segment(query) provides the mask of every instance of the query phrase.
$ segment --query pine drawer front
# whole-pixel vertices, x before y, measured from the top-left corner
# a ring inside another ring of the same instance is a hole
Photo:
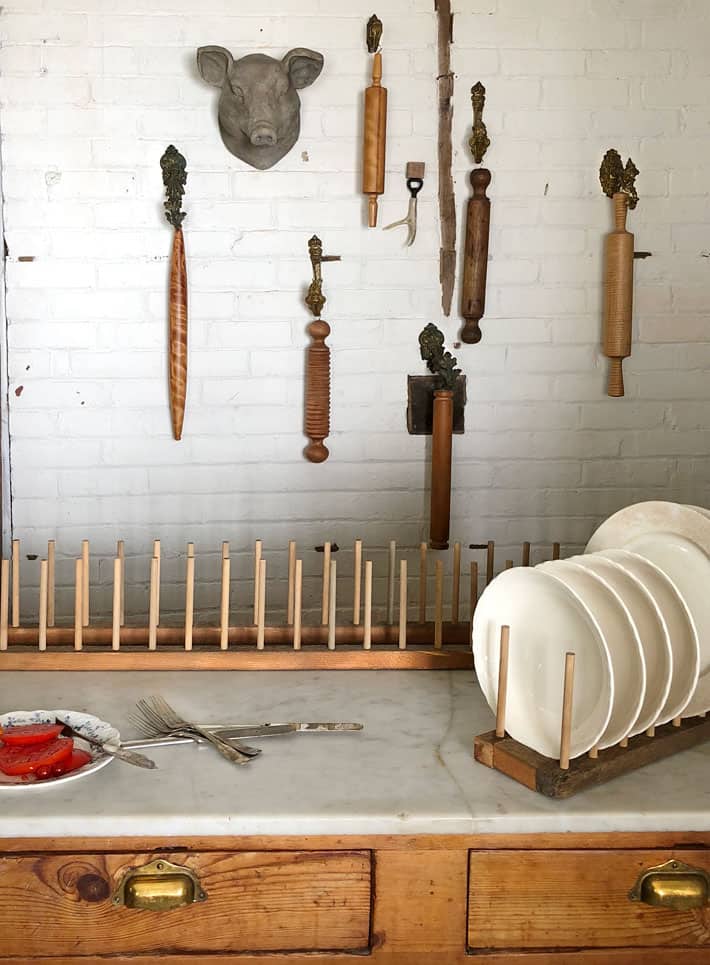
[[[158,953],[297,951],[367,951],[370,944],[371,852],[275,852],[127,854],[72,854],[0,856],[0,962],[4,957]],[[187,871],[163,879],[129,876],[130,871],[159,863],[159,876],[173,864]],[[144,906],[156,892],[167,902],[181,901],[184,885],[195,901],[165,910],[146,910]]]
[[[469,901],[467,941],[469,952],[485,949],[542,949],[683,946],[710,946],[710,905],[682,911],[629,898],[642,873],[674,860],[678,869],[687,864],[701,873],[684,877],[695,890],[693,901],[702,896],[695,888],[702,880],[702,872],[710,872],[710,850],[680,849],[676,851],[604,850],[469,852]],[[655,873],[656,893],[667,901],[662,882],[669,877],[661,871]],[[642,895],[647,900],[652,896],[647,888]]]

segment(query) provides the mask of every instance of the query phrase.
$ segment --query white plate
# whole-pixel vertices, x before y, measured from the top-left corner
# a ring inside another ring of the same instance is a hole
[[[670,690],[665,704],[655,724],[664,724],[683,713],[698,684],[698,638],[691,614],[672,580],[652,562],[644,557],[626,550],[605,550],[598,554],[616,562],[642,582],[654,598],[663,614],[669,636],[673,660]]]
[[[517,740],[551,758],[559,757],[565,653],[573,648],[576,654],[571,743],[571,756],[581,755],[597,744],[608,725],[613,701],[613,687],[609,654],[596,620],[577,594],[538,569],[517,567],[503,572],[486,588],[479,601],[474,615],[472,639],[475,665],[479,683],[491,709],[495,712],[497,701],[500,629],[503,624],[510,625],[510,637],[506,731]]]
[[[647,502],[628,507],[616,513],[598,528],[587,545],[585,553],[615,548],[631,550],[649,559],[669,576],[684,599],[693,617],[700,645],[700,661],[699,672],[701,676],[710,670],[710,540],[710,519],[701,512],[679,504],[660,502]]]
[[[710,510],[705,508],[693,505],[686,504],[686,508],[690,509],[701,514],[710,520]]]
[[[573,557],[571,561],[590,569],[619,595],[627,607],[638,632],[646,669],[646,691],[639,716],[628,736],[645,732],[650,726],[655,725],[667,700],[671,685],[672,655],[669,636],[663,615],[653,597],[639,579],[616,562],[599,554]]]
[[[120,733],[110,724],[92,715],[70,710],[50,710],[13,711],[0,715],[0,727],[45,723],[52,723],[57,719],[69,725],[79,733],[107,744],[120,744]],[[50,787],[88,776],[106,766],[115,759],[75,738],[75,746],[92,754],[92,761],[80,768],[67,774],[38,781],[33,774],[17,776],[6,775],[0,772],[0,790],[10,789]]]
[[[617,593],[592,572],[569,560],[545,562],[537,567],[557,579],[576,592],[596,618],[609,651],[614,688],[614,699],[610,721],[598,744],[600,749],[616,744],[630,733],[639,715],[645,695],[645,668],[642,650],[638,634],[627,608]],[[582,676],[583,687],[590,686]],[[575,642],[567,649],[575,649]]]

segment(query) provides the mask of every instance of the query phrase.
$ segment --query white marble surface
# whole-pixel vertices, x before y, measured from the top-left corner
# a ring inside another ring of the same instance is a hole
[[[244,768],[233,767],[208,748],[185,746],[150,750],[160,769],[149,772],[117,762],[75,784],[0,793],[0,837],[162,835],[498,833],[585,831],[710,831],[710,745],[691,750],[563,802],[551,801],[472,761],[472,738],[493,726],[493,718],[469,672],[307,672],[7,673],[0,674],[0,711],[62,706],[93,712],[120,727],[124,738],[134,736],[126,718],[137,697],[160,692],[186,716],[207,721],[360,720],[366,729],[356,734],[306,734],[249,741],[264,748],[261,758]]]

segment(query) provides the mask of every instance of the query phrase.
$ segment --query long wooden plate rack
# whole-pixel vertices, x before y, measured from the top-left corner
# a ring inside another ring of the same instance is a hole
[[[219,624],[206,627],[195,623],[195,547],[189,542],[186,549],[184,619],[177,625],[164,626],[160,624],[161,542],[155,539],[150,564],[148,624],[127,626],[125,614],[125,543],[119,539],[113,561],[111,622],[102,624],[90,621],[90,542],[83,539],[81,553],[74,561],[74,608],[67,625],[57,626],[55,610],[55,541],[49,540],[46,557],[39,561],[38,619],[30,625],[22,624],[20,610],[20,540],[12,540],[12,557],[0,563],[0,670],[351,669],[471,669],[470,627],[479,593],[479,562],[471,559],[465,581],[462,577],[462,543],[455,542],[452,548],[450,586],[445,586],[443,554],[435,553],[433,601],[427,599],[429,580],[429,551],[425,542],[416,549],[418,572],[413,575],[395,540],[388,541],[385,622],[373,622],[373,560],[366,557],[361,539],[354,542],[352,575],[339,576],[334,544],[323,544],[319,616],[316,626],[303,621],[303,562],[292,539],[288,545],[288,593],[285,624],[267,625],[267,557],[260,539],[253,548],[253,599],[248,621],[236,626],[230,622],[231,555],[229,542],[222,543]],[[472,551],[485,550],[485,584],[495,573],[495,543],[467,544]],[[347,623],[339,623],[338,597],[348,585]],[[530,564],[531,543],[522,546],[521,565]],[[559,558],[560,543],[552,544],[552,558]],[[418,587],[413,601],[410,584]],[[506,569],[515,563],[505,560]]]

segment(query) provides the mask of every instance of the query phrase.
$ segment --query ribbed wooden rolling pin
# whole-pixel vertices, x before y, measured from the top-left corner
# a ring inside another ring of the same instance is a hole
[[[304,451],[305,458],[312,462],[319,463],[325,461],[330,453],[324,442],[330,432],[330,348],[324,343],[331,331],[329,324],[319,317],[327,299],[322,293],[322,279],[321,264],[325,261],[339,261],[341,256],[323,256],[321,239],[314,235],[308,242],[309,254],[313,270],[313,277],[305,301],[315,318],[306,328],[312,343],[307,347],[305,398],[305,433],[310,440]]]
[[[607,392],[610,397],[624,397],[622,361],[631,354],[631,344],[633,289],[634,235],[626,229],[626,219],[628,207],[627,195],[619,192],[613,195],[615,228],[606,238],[605,255],[605,284],[603,334],[603,352],[610,360],[608,387]]]
[[[468,200],[463,271],[461,313],[465,321],[461,333],[461,340],[468,344],[478,343],[482,336],[479,324],[485,309],[490,217],[490,201],[486,195],[486,190],[491,180],[491,172],[486,168],[477,168],[470,173],[470,180],[474,195]],[[479,82],[470,89],[474,116],[469,146],[476,164],[481,164],[490,142],[482,116],[485,99],[485,87]]]
[[[382,53],[378,50],[383,27],[381,21],[373,14],[367,25],[367,41],[368,51],[374,54],[372,68],[372,84],[365,92],[363,151],[363,172],[362,191],[368,198],[368,227],[375,227],[377,223],[378,205],[378,196],[384,193],[385,181],[386,126],[387,114],[387,89],[381,86],[382,72]]]
[[[170,144],[160,160],[167,197],[164,203],[167,221],[174,227],[174,231],[170,270],[169,295],[169,385],[171,418],[174,440],[181,440],[184,419],[187,381],[187,333],[188,313],[187,278],[183,232],[181,226],[186,214],[180,210],[186,179],[186,160],[174,146]]]

